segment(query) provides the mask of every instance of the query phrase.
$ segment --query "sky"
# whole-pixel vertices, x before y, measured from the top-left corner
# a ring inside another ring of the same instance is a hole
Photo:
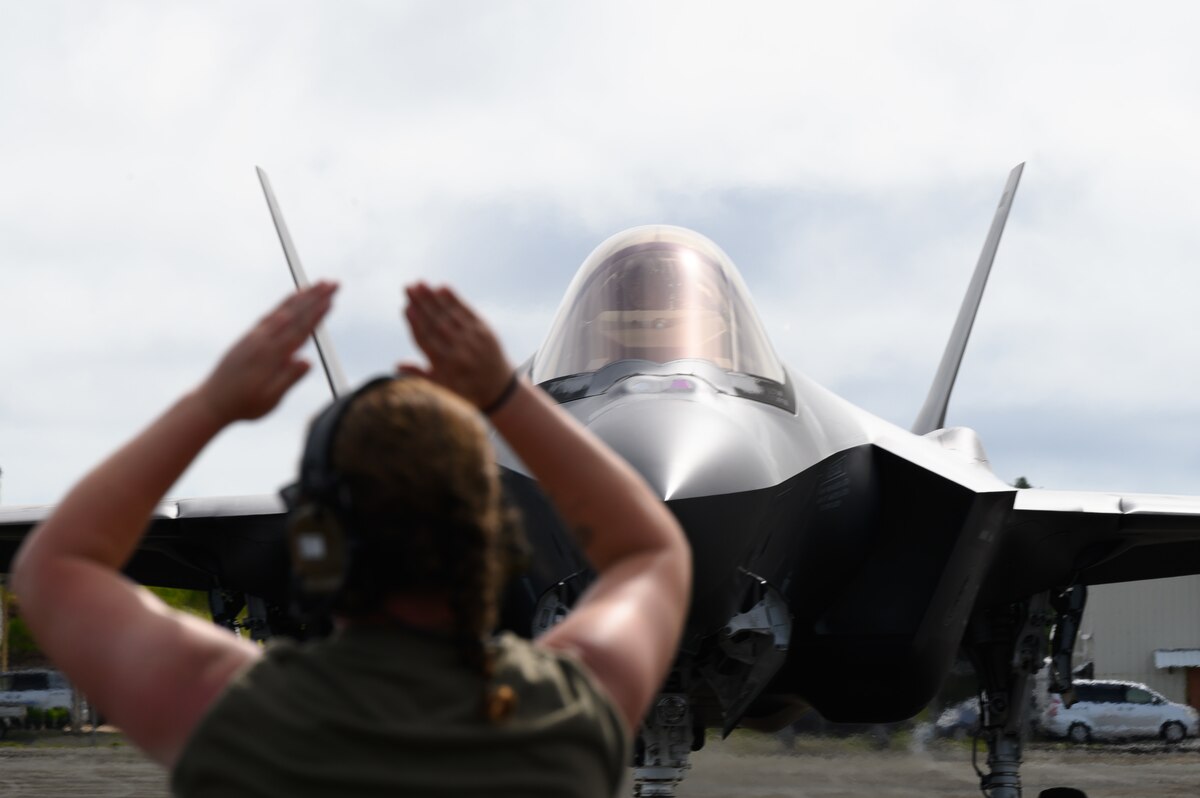
[[[1193,45],[1200,7],[1187,3],[733,2],[89,2],[0,0],[0,502],[51,504],[94,464],[201,379],[227,345],[291,287],[253,168],[267,169],[308,273],[342,282],[329,331],[354,382],[416,356],[398,313],[402,285],[417,279],[453,284],[494,323],[514,363],[535,352],[575,269],[603,239],[631,225],[683,224],[710,237],[737,262],[782,360],[867,410],[908,428],[925,397],[1010,168],[1027,164],[946,421],[978,430],[997,475],[1050,488],[1200,494],[1199,229],[1200,52]],[[305,421],[329,396],[313,374],[266,421],[227,429],[171,491],[176,497],[270,493],[292,477]]]

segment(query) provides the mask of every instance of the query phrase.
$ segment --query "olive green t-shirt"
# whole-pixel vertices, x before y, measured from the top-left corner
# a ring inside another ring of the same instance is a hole
[[[481,716],[481,677],[466,666],[448,638],[394,627],[354,627],[317,643],[271,645],[263,658],[234,680],[198,725],[173,771],[172,791],[182,798],[240,798],[244,796],[345,796],[356,798],[407,796],[511,796],[515,798],[610,798],[620,785],[628,759],[628,734],[610,699],[576,660],[508,634],[496,638],[495,683],[511,685],[519,698],[514,712],[502,723],[491,725]]]

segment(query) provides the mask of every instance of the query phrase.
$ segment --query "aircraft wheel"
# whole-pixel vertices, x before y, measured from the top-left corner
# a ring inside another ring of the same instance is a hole
[[[1163,725],[1161,732],[1162,738],[1168,743],[1175,744],[1184,740],[1186,736],[1186,730],[1182,724],[1172,721]]]
[[[1056,787],[1041,791],[1037,798],[1087,798],[1086,794],[1082,791],[1074,788]]]
[[[1091,738],[1091,733],[1090,729],[1086,724],[1080,723],[1074,723],[1068,728],[1067,737],[1071,742],[1079,744],[1090,742]]]

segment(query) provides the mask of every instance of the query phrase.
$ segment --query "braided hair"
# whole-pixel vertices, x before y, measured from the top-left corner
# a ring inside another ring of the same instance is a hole
[[[499,476],[481,417],[475,408],[458,396],[426,380],[414,377],[386,382],[358,397],[343,416],[333,448],[333,464],[344,477],[352,504],[351,525],[370,556],[357,556],[336,611],[351,618],[379,612],[389,594],[443,595],[452,613],[454,639],[464,663],[482,677],[481,710],[490,723],[499,723],[515,709],[516,695],[509,685],[494,685],[494,652],[488,640],[497,620],[499,591],[510,572],[514,551],[522,550],[519,526],[502,498]]]

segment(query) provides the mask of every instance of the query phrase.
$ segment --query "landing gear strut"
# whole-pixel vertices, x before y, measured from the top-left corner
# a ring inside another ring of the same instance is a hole
[[[252,640],[265,641],[276,635],[288,637],[298,640],[327,636],[333,627],[329,616],[312,618],[301,624],[283,608],[276,604],[258,597],[222,588],[214,588],[209,591],[209,605],[214,623],[239,634],[243,630],[247,630]],[[240,617],[244,609],[246,616]]]
[[[638,737],[633,775],[634,781],[633,795],[637,798],[648,796],[676,796],[676,788],[690,767],[688,760],[691,751],[696,749],[694,744],[697,731],[694,727],[688,696],[680,693],[664,693],[659,695],[655,705],[648,714]]]
[[[980,790],[990,798],[1022,798],[1022,789],[1019,770],[1022,763],[1022,747],[1031,727],[1035,675],[1043,665],[1048,643],[1052,643],[1053,662],[1051,690],[1070,694],[1070,660],[1086,594],[1080,586],[1055,594],[1041,593],[1024,602],[984,612],[972,618],[964,639],[964,646],[979,679],[981,691],[982,735],[988,750],[987,773],[980,772]],[[1087,798],[1081,791],[1061,787],[1042,791],[1039,798]],[[1049,631],[1051,623],[1057,620],[1052,640]]]
[[[1046,629],[1050,621],[1048,595],[1039,594],[1025,603],[987,612],[971,620],[964,643],[981,685],[982,735],[988,749],[988,774],[981,773],[981,791],[991,798],[1021,798],[1022,792],[1019,771],[1022,760],[1022,745],[1027,732],[1034,674],[1041,666],[1045,648]]]

